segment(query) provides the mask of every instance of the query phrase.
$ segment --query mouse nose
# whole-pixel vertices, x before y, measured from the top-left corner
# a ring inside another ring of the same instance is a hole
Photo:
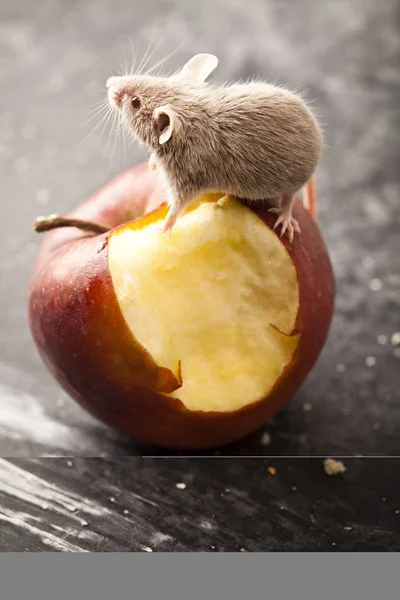
[[[113,87],[117,87],[117,84],[119,77],[111,76],[113,77],[109,77],[106,83],[106,87],[109,88]]]
[[[120,77],[110,77],[107,81],[106,85],[108,89],[108,96],[110,101],[115,104],[116,108],[120,108],[123,100],[126,94],[126,90],[124,86],[121,85]]]

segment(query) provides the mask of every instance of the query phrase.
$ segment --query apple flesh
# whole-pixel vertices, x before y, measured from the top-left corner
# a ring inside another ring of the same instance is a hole
[[[328,255],[316,223],[298,200],[294,212],[302,231],[291,244],[272,229],[276,218],[266,207],[249,208],[220,193],[201,197],[178,219],[170,237],[159,233],[167,211],[158,178],[143,165],[119,176],[70,215],[76,217],[110,226],[110,232],[96,236],[74,229],[60,229],[46,234],[30,280],[30,322],[33,336],[45,363],[64,389],[92,414],[123,433],[131,435],[145,442],[172,448],[206,449],[237,440],[262,425],[290,399],[312,368],[324,344],[331,320],[334,296],[334,280]]]

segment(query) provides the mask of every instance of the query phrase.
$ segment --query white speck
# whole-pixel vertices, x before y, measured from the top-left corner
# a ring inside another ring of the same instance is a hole
[[[366,365],[369,367],[375,366],[377,361],[376,362],[376,358],[373,356],[368,356],[365,360]]]
[[[173,539],[170,535],[157,531],[151,535],[150,543],[151,541],[152,545],[153,546],[157,546],[161,544],[161,543],[168,542],[172,541]]]
[[[50,193],[48,189],[42,188],[43,189],[38,190],[36,194],[36,200],[40,205],[47,204],[50,200]]]
[[[110,497],[109,499],[111,503],[114,503],[115,501],[115,497]]]
[[[30,165],[30,164],[29,160],[25,157],[18,157],[15,161],[14,166],[16,171],[21,172],[25,172],[29,169]]]
[[[364,256],[362,259],[361,264],[362,262],[362,267],[366,269],[370,269],[375,265],[375,261],[372,257],[368,256]]]
[[[400,345],[400,332],[395,332],[391,337],[391,343],[393,346]]]
[[[74,506],[69,506],[69,510],[72,512],[74,512],[78,509]]]
[[[225,491],[227,493],[229,493],[231,491],[230,488],[226,488]]]
[[[382,289],[383,287],[383,282],[379,279],[375,278],[371,280],[370,280],[368,284],[369,289],[373,291],[378,291]]]
[[[33,140],[36,134],[36,129],[33,125],[29,124],[27,124],[22,128],[21,133],[21,137],[27,140]]]
[[[57,155],[58,151],[57,147],[54,143],[50,142],[46,142],[43,149],[45,155],[48,157],[53,157]]]
[[[326,458],[323,463],[325,472],[328,476],[340,474],[346,472],[346,468],[342,461],[340,461],[330,458]]]
[[[240,552],[245,552],[245,549],[244,548],[240,548]]]
[[[84,520],[81,520],[81,525],[82,527],[86,527],[88,526],[88,522]]]
[[[70,467],[74,466],[73,465],[72,461],[68,460],[67,462],[67,466]]]
[[[336,546],[336,543],[334,542],[333,541],[331,545],[333,546]]]
[[[343,530],[347,531],[351,531],[353,528],[349,526],[345,526],[344,528],[343,526]]]
[[[179,489],[183,490],[187,487],[185,483],[183,483],[179,482],[181,483],[176,483],[176,488]]]
[[[129,514],[129,510],[125,509],[124,508],[123,513],[124,515],[128,515]]]
[[[297,491],[298,487],[297,489],[297,486],[292,486],[292,491]]]
[[[211,549],[215,549],[215,546],[211,546]]]
[[[382,334],[377,336],[377,343],[380,345],[386,345],[388,342],[388,336]]]
[[[271,436],[268,432],[264,432],[261,436],[260,443],[265,446],[267,446],[271,444],[272,438],[271,440]]]
[[[42,503],[42,508],[43,510],[47,510],[49,508],[49,504],[48,503],[44,503],[43,505]]]
[[[341,373],[345,372],[347,368],[345,364],[338,364],[336,367],[336,371]]]
[[[143,550],[146,552],[153,552],[152,548],[146,546],[142,548],[144,549]]]
[[[393,355],[397,358],[400,358],[400,348],[395,348],[393,351]]]
[[[393,512],[397,515],[400,514],[400,510],[396,510]]]
[[[307,402],[303,404],[303,411],[306,412],[310,412],[312,409],[312,404]]]
[[[378,422],[374,422],[372,426],[373,430],[379,430],[381,428],[381,424]]]
[[[213,530],[214,528],[213,524],[205,519],[204,519],[200,521],[200,527],[206,530]]]

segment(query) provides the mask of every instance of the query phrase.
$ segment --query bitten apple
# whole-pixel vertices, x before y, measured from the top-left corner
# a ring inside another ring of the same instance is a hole
[[[170,236],[159,232],[167,211],[158,177],[143,165],[117,177],[69,216],[93,221],[111,228],[108,232],[97,235],[74,228],[54,230],[46,235],[30,280],[30,322],[33,336],[45,364],[67,392],[92,414],[113,427],[146,442],[171,448],[206,449],[237,440],[262,425],[290,399],[312,368],[324,344],[333,313],[334,281],[330,260],[315,221],[298,199],[293,213],[302,228],[291,244],[272,229],[276,218],[266,208],[249,208],[222,194],[201,196],[178,220]]]

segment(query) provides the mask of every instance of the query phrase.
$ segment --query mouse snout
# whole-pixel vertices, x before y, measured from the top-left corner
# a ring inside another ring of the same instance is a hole
[[[126,94],[126,89],[122,84],[119,77],[110,77],[107,81],[106,86],[108,89],[108,95],[110,102],[114,103],[117,108],[120,108],[123,100]]]

